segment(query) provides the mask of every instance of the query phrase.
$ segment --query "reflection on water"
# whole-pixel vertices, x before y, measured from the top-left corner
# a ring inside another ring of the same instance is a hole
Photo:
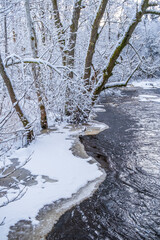
[[[107,175],[105,180],[93,197],[85,201],[76,207],[67,212],[63,215],[55,226],[54,231],[49,234],[47,239],[68,240],[77,239],[85,240],[89,239],[98,240],[135,240],[144,239],[148,240],[152,239],[156,240],[160,239],[160,103],[156,102],[139,102],[136,96],[144,94],[145,95],[160,96],[160,89],[154,90],[127,90],[123,91],[124,96],[118,97],[109,97],[103,100],[105,104],[106,112],[98,114],[98,120],[105,122],[110,128],[95,136],[86,136],[81,139],[86,148],[87,152],[98,160],[106,170]]]

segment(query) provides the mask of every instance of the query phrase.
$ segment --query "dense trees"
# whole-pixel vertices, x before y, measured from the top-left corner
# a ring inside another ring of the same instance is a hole
[[[160,5],[159,1],[151,1],[147,0],[137,1],[87,0],[64,1],[62,0],[48,0],[44,2],[28,0],[20,0],[12,1],[10,0],[0,1],[0,13],[1,21],[0,25],[1,37],[1,53],[0,70],[1,76],[0,87],[2,91],[0,95],[1,107],[1,124],[0,129],[5,132],[4,128],[10,127],[10,121],[7,117],[12,105],[21,121],[14,126],[14,131],[20,129],[21,122],[27,132],[31,125],[36,133],[40,129],[46,129],[56,121],[65,121],[78,123],[87,121],[92,108],[101,92],[105,89],[117,86],[125,86],[131,78],[136,72],[140,75],[159,76],[159,71],[154,71],[147,57],[155,55],[152,59],[157,66],[159,63],[156,56],[160,54],[157,46],[156,54],[152,54],[160,40],[159,36],[154,29],[159,25]],[[152,27],[156,38],[156,44],[144,45],[147,36],[147,44],[152,38]],[[11,114],[12,121],[16,121],[16,114]],[[28,139],[30,139],[34,132],[28,132]],[[149,75],[148,72],[155,72]]]

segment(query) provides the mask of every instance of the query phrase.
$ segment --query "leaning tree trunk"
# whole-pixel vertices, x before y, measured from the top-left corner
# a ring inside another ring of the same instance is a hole
[[[31,141],[33,138],[34,137],[33,130],[30,129],[31,126],[30,125],[29,121],[25,115],[24,114],[21,108],[17,99],[13,88],[9,77],[6,71],[0,53],[0,75],[1,75],[4,82],[6,86],[12,103],[20,120],[27,132],[27,143],[31,142]]]
[[[40,110],[41,118],[41,128],[43,129],[47,129],[48,127],[47,116],[45,106],[43,102],[41,89],[40,88],[40,83],[39,79],[40,77],[40,67],[35,64],[32,64],[32,71],[35,85],[37,97],[38,98],[38,102]],[[32,57],[34,58],[38,58],[38,43],[35,29],[33,25],[33,23],[31,17],[29,5],[29,0],[25,0],[26,13],[27,17],[27,21],[30,38],[30,41],[32,53]]]
[[[100,93],[102,92],[105,86],[109,79],[112,75],[113,70],[116,64],[116,62],[121,53],[124,48],[128,43],[134,31],[138,24],[141,20],[146,11],[149,6],[149,0],[143,0],[139,10],[136,13],[130,24],[127,28],[121,39],[119,40],[117,45],[115,47],[109,59],[107,66],[104,68],[103,73],[103,78],[97,85],[94,91],[93,90],[92,102],[93,106],[95,102]]]

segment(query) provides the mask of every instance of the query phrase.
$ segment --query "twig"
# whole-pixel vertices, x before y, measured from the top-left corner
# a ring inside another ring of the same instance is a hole
[[[10,199],[6,196],[5,196],[7,199],[7,201],[0,205],[0,208],[5,206],[12,202],[16,201],[20,199],[24,196],[27,191],[26,187],[23,188],[23,189],[19,191],[18,195],[15,196],[17,197],[12,197],[14,198]],[[23,190],[26,189],[25,191]]]
[[[31,155],[32,157],[33,151],[30,156],[26,159],[24,163],[23,163],[18,167],[13,170],[7,174],[3,175],[3,174],[6,169],[3,171],[2,172],[0,178],[1,179],[7,178],[8,177],[16,171],[21,168],[25,165],[31,160]]]
[[[102,89],[105,90],[109,88],[122,87],[126,87],[129,81],[132,77],[139,67],[141,63],[140,61],[139,63],[128,78],[125,82],[115,82],[106,84],[104,88]]]

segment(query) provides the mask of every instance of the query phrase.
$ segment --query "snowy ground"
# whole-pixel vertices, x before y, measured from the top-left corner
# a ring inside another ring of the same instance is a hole
[[[8,187],[7,200],[12,200],[17,193],[21,190],[26,191],[26,193],[19,200],[11,202],[5,206],[0,208],[0,223],[5,217],[4,225],[0,226],[0,239],[4,240],[7,239],[7,235],[11,226],[15,225],[21,219],[32,221],[32,225],[40,224],[36,217],[39,211],[44,205],[53,203],[60,199],[67,199],[73,197],[71,196],[90,182],[100,178],[104,174],[96,162],[95,164],[90,157],[81,158],[72,154],[71,148],[77,136],[82,130],[75,130],[67,128],[62,128],[55,131],[51,131],[47,133],[38,136],[35,141],[30,144],[27,148],[23,148],[15,151],[13,155],[9,157],[8,161],[18,160],[18,164],[22,164],[30,156],[30,161],[23,167],[22,171],[30,171],[30,178],[34,178],[33,184],[26,184],[26,180],[21,179],[18,185],[19,189],[14,188],[13,184]],[[96,180],[95,183],[83,195],[88,196],[95,187],[96,185]],[[0,205],[7,201],[3,194],[0,199]],[[99,125],[95,124],[96,129],[99,127],[99,130],[104,128],[104,125]],[[0,185],[0,191],[3,192],[4,186]],[[25,189],[23,190],[25,185],[27,185]]]

